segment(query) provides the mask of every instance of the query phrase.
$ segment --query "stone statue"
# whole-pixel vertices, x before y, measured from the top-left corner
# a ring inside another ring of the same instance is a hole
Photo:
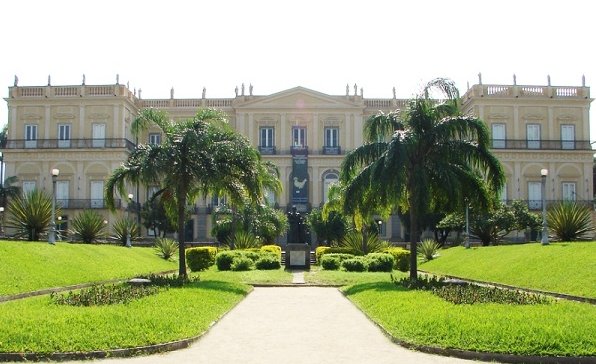
[[[360,91],[360,96],[363,97],[363,89],[361,86]]]
[[[302,244],[306,243],[306,238],[305,223],[303,218],[294,205],[291,212],[288,212],[288,218],[289,228],[287,236],[287,244]]]
[[[516,76],[516,74],[513,74],[513,85],[517,85]]]
[[[134,88],[134,89],[133,94],[136,98],[137,94],[136,88]]]
[[[396,89],[394,86],[392,90],[393,92],[393,99],[396,99]]]
[[[142,90],[143,89],[139,88],[138,93],[138,98],[141,99],[142,98],[141,95],[142,94]]]
[[[350,85],[346,84],[346,96],[350,95],[349,94],[349,86]]]
[[[86,83],[86,77],[84,73],[82,76],[82,85],[84,86]]]
[[[119,85],[119,74],[116,74],[116,85]]]
[[[202,94],[202,99],[205,99],[206,95],[206,89],[207,88],[203,87]]]
[[[127,81],[126,88],[129,89],[130,89],[129,81]]]
[[[51,77],[52,76],[48,75],[48,81],[47,86],[51,86]]]
[[[482,85],[482,74],[480,73],[478,73],[479,85]]]
[[[354,87],[354,96],[358,95],[357,94],[357,85],[355,82]]]
[[[14,77],[14,86],[17,87],[18,85],[18,77],[16,74]]]
[[[582,87],[586,87],[586,80],[585,75],[582,75]]]
[[[238,86],[236,86],[235,89],[235,96],[238,97]]]
[[[249,95],[252,96],[253,94],[253,87],[252,82],[249,86]]]
[[[241,88],[241,95],[244,96],[245,94],[245,85],[246,84],[242,83]]]
[[[547,75],[547,82],[548,86],[551,86],[551,79],[550,75]]]
[[[172,87],[170,91],[170,98],[173,99],[174,97],[174,88]]]

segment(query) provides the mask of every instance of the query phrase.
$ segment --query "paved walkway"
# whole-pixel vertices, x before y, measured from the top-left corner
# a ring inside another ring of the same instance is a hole
[[[323,364],[402,363],[472,363],[472,361],[426,354],[405,349],[393,343],[350,302],[336,288],[308,287],[296,287],[257,288],[231,311],[204,336],[189,348],[162,354],[122,359],[107,359],[96,361],[102,364],[123,363],[165,364],[198,363],[231,364],[235,363],[248,364],[282,363],[286,364],[311,363]]]

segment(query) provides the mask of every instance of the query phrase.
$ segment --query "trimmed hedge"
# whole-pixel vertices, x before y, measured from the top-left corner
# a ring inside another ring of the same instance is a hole
[[[343,247],[318,247],[315,251],[316,259],[317,263],[320,263],[323,256],[327,254],[345,254],[356,255],[352,249]]]
[[[216,259],[217,251],[217,247],[196,247],[187,249],[185,253],[187,265],[191,271],[196,272],[205,270],[215,263]]]
[[[328,254],[324,254],[321,259],[321,266],[326,270],[337,270],[340,268],[342,261],[349,259],[354,258],[354,255],[350,254],[340,253],[330,253]]]
[[[392,247],[383,250],[383,252],[391,254],[394,258],[394,269],[404,272],[408,272],[410,267],[410,251],[402,248],[396,247]]]
[[[278,257],[277,253],[273,253],[268,251],[256,251],[252,250],[228,250],[218,253],[215,259],[215,263],[219,271],[240,270],[248,270],[256,268],[258,269],[277,269],[281,267],[281,253]],[[247,258],[250,262],[247,268]]]
[[[280,246],[276,245],[264,245],[260,248],[260,252],[267,252],[275,254],[280,262],[281,262],[281,259],[282,249]]]
[[[254,269],[255,264],[253,260],[246,256],[241,255],[234,258],[232,263],[231,266],[231,270],[234,271],[246,271]]]
[[[341,268],[346,271],[351,272],[363,272],[367,270],[367,259],[361,256],[357,256],[349,259],[343,260],[341,263]]]
[[[368,271],[373,272],[392,272],[395,260],[391,254],[387,253],[371,253],[365,256],[368,264]]]
[[[216,255],[216,265],[219,271],[227,271],[231,270],[231,266],[235,257],[239,255],[238,251],[231,250],[227,250],[221,252]]]
[[[273,270],[281,268],[281,263],[280,259],[276,255],[271,253],[268,253],[263,255],[255,262],[256,269],[263,270]]]

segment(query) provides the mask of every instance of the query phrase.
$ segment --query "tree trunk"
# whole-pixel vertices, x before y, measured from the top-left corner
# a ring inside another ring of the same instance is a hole
[[[184,232],[185,224],[185,215],[186,197],[180,197],[178,201],[178,233],[179,255],[179,276],[182,280],[187,278],[187,274],[185,258],[185,230]]]
[[[418,236],[417,215],[416,208],[410,200],[410,281],[417,281],[417,248]]]
[[[368,239],[368,235],[367,230],[363,225],[362,232],[362,243],[361,247],[364,255],[368,254],[368,244],[367,246]]]

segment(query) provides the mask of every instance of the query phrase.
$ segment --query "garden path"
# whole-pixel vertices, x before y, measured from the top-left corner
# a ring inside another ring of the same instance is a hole
[[[378,364],[401,363],[472,363],[472,361],[428,354],[405,349],[391,342],[372,322],[335,288],[303,287],[258,287],[222,319],[203,337],[186,349],[160,354],[132,358],[96,360],[102,364],[161,364],[202,363],[231,364],[235,363],[250,364],[287,363],[353,364],[372,363]],[[88,360],[76,363],[90,363]]]

